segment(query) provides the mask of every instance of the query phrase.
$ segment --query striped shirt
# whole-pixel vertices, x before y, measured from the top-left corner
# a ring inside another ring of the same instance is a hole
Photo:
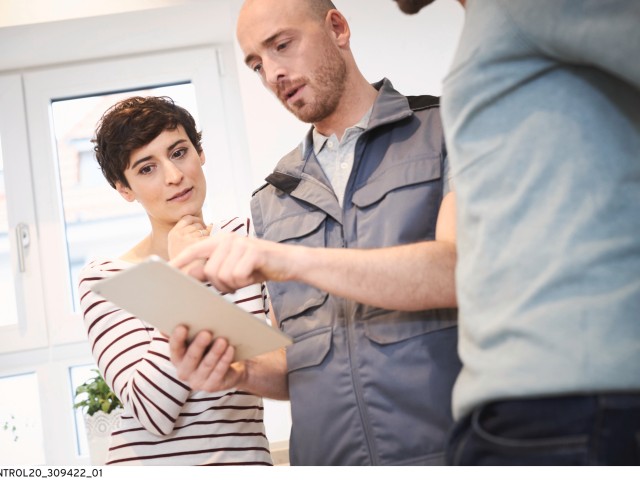
[[[90,290],[90,286],[96,281],[112,276],[133,265],[120,259],[102,259],[92,261],[84,267],[80,275],[79,286],[80,302],[92,352],[102,375],[125,406],[120,425],[111,435],[109,451],[106,463],[110,465],[271,465],[272,461],[263,423],[263,407],[261,398],[235,389],[211,393],[195,391],[177,378],[176,369],[170,361],[168,339],[155,328],[122,310]],[[266,321],[266,289],[260,285],[252,285],[225,297]],[[215,229],[249,235],[249,220],[234,219]]]

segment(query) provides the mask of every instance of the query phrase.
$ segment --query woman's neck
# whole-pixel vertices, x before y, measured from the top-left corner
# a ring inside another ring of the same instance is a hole
[[[140,263],[153,254],[167,261],[169,260],[168,241],[169,232],[174,228],[176,224],[171,225],[163,224],[159,224],[151,220],[151,233],[142,240],[130,250],[119,258],[132,263]]]
[[[152,231],[138,243],[121,257],[124,260],[134,263],[138,263],[143,261],[153,254],[165,260],[169,261],[168,246],[168,234],[175,225],[155,225],[152,223]]]
[[[120,257],[121,259],[131,263],[140,263],[152,255],[159,256],[165,260],[169,260],[167,241],[167,235],[158,235],[152,232],[132,248]]]
[[[155,255],[160,257],[167,261],[169,260],[168,245],[168,232],[159,232],[156,230],[152,230],[152,231],[147,238],[148,242],[147,249],[147,256],[151,255]]]

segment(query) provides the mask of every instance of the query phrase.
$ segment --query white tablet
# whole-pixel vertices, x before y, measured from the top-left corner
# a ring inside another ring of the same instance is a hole
[[[199,330],[209,330],[217,337],[225,337],[235,348],[235,361],[242,360],[286,346],[293,342],[290,337],[232,303],[202,283],[171,266],[159,257],[152,256],[147,260],[106,279],[97,282],[92,286],[91,290],[144,321],[154,326],[167,335],[179,324],[188,325],[191,339]]]

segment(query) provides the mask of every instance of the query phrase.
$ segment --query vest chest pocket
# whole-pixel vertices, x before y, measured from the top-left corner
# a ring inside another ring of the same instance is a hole
[[[319,365],[323,362],[331,348],[332,336],[332,332],[331,327],[327,327],[312,332],[297,339],[294,344],[287,348],[287,367],[289,372],[291,372],[305,368]]]
[[[441,164],[440,155],[419,155],[407,159],[390,162],[390,165],[377,171],[367,180],[365,184],[357,187],[352,200],[354,204],[360,208],[366,208],[379,201],[389,193],[397,189],[434,181],[441,178]]]
[[[318,210],[299,210],[295,212],[266,222],[263,238],[279,243],[292,244],[298,244],[313,247],[325,247],[324,226],[327,214]]]
[[[457,325],[457,309],[445,309],[415,312],[404,312],[379,309],[370,309],[359,319],[364,325],[365,336],[377,344],[384,345],[400,342],[417,336],[451,327]]]
[[[394,163],[371,176],[364,185],[357,188],[352,197],[358,234],[358,246],[364,248],[372,248],[433,239],[435,235],[435,227],[443,193],[443,185],[441,177],[440,155],[423,155]]]
[[[308,311],[321,306],[326,300],[328,295],[317,288],[298,282],[268,282],[267,284],[274,313],[282,329],[295,338],[314,328],[319,326],[313,316],[303,314]],[[266,224],[263,238],[280,243],[313,247],[325,247],[326,213],[319,211],[300,211],[277,219]]]

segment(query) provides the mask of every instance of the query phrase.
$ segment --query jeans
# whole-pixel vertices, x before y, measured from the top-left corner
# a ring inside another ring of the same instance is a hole
[[[493,402],[477,408],[457,423],[449,437],[446,452],[448,465],[640,465],[640,393],[634,394],[611,394],[553,397]]]

